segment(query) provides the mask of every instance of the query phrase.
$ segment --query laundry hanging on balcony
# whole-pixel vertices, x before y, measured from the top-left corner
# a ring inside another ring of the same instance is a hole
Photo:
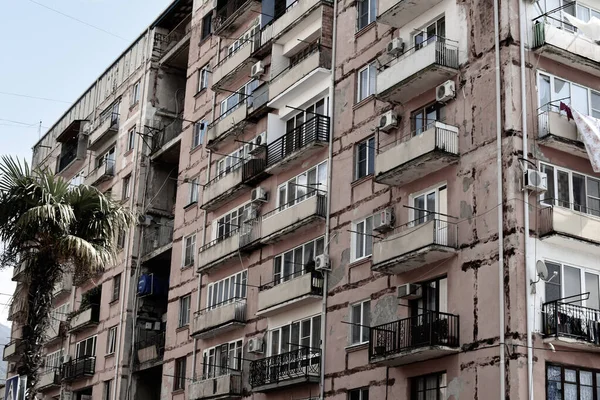
[[[569,21],[569,23],[578,29],[578,33],[577,34],[581,33],[588,38],[592,40],[597,44],[600,44],[600,19],[593,16],[586,22],[568,14],[564,13],[565,18]]]
[[[580,113],[576,109],[571,109],[572,114],[580,136],[584,144],[594,172],[600,173],[600,120]]]

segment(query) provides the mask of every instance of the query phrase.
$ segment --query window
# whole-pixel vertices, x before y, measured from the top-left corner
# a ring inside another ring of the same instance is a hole
[[[318,165],[299,175],[280,185],[278,189],[278,200],[277,204],[280,210],[290,207],[314,195],[319,191],[323,194],[327,189],[327,161]]]
[[[222,177],[231,172],[233,172],[242,167],[245,161],[250,159],[251,157],[249,153],[251,148],[252,148],[250,143],[247,143],[237,149],[233,152],[217,161],[216,177]]]
[[[189,204],[197,203],[198,199],[199,191],[198,177],[194,177],[196,178],[192,178],[189,182]]]
[[[375,139],[376,138],[372,137],[358,143],[355,148],[356,153],[355,156],[355,179],[359,179],[374,173],[375,153]]]
[[[133,128],[128,131],[127,147],[127,151],[130,151],[134,149],[135,141],[135,137],[136,131],[134,126]]]
[[[248,203],[231,211],[217,219],[214,226],[214,231],[213,238],[216,239],[223,240],[229,237],[237,232],[242,223],[243,214],[245,210],[252,207],[252,203]]]
[[[570,106],[574,109],[583,114],[591,116],[595,118],[600,118],[600,92],[595,91],[586,87],[572,83],[560,78],[543,73],[538,73],[538,98],[540,110],[547,111],[551,111],[565,113],[559,110],[560,101]]]
[[[237,340],[204,350],[203,355],[203,379],[208,379],[228,374],[231,370],[238,370],[241,368],[243,349],[243,343],[242,339]]]
[[[205,16],[203,17],[202,22],[202,27],[201,40],[205,39],[212,34],[212,12],[210,12]]]
[[[199,92],[207,88],[208,88],[208,78],[209,74],[208,70],[208,66],[205,66],[199,70],[198,73],[198,81],[197,92]]]
[[[71,179],[70,184],[72,186],[78,186],[84,183],[85,177],[84,169],[78,173]]]
[[[117,249],[120,250],[124,249],[126,242],[126,231],[124,230],[120,230],[117,239]]]
[[[194,124],[194,128],[192,142],[192,149],[194,149],[199,146],[203,144],[204,135],[206,128],[206,123],[203,121],[199,121]]]
[[[187,361],[186,357],[182,357],[175,360],[175,369],[174,386],[174,390],[181,390],[185,389],[186,373],[186,361]]]
[[[413,35],[413,43],[415,50],[420,49],[429,44],[439,40],[443,40],[445,37],[445,18],[443,17],[433,22],[424,27]]]
[[[412,135],[416,136],[421,134],[432,127],[436,121],[440,121],[444,119],[444,111],[445,109],[443,105],[438,103],[434,103],[423,108],[418,109],[411,114],[412,130]]]
[[[106,165],[107,171],[111,168],[114,171],[115,158],[116,148],[112,147],[101,155],[96,158],[96,167],[99,168],[103,166],[104,165]]]
[[[575,367],[546,364],[547,379],[546,400],[581,399],[597,400],[600,399],[600,371]]]
[[[135,83],[133,87],[132,92],[131,104],[132,106],[138,103],[140,98],[140,85],[141,85],[140,81],[139,81]]]
[[[245,298],[247,290],[247,270],[244,270],[219,281],[208,284],[207,295],[207,308],[216,307],[230,303],[236,299]]]
[[[51,331],[53,334],[58,335],[60,328],[60,322],[67,321],[67,316],[70,311],[70,305],[71,304],[67,303],[62,305],[51,310],[50,315],[50,320],[49,322],[52,330]]]
[[[121,281],[121,274],[119,274],[113,277],[113,281],[112,294],[111,301],[115,301],[119,299],[120,295]]]
[[[260,25],[254,25],[230,45],[228,46],[227,51],[227,57],[231,56],[231,55],[237,51],[242,47],[247,44],[251,44],[255,37],[258,33],[260,29]]]
[[[315,256],[324,253],[324,238],[322,237],[306,243],[277,256],[274,259],[273,284],[276,285],[287,281],[304,274],[308,263],[314,260]]]
[[[116,349],[117,333],[117,326],[116,326],[109,328],[108,332],[107,343],[107,349],[106,351],[107,355],[111,355],[115,353]]]
[[[369,216],[364,219],[352,224],[352,236],[353,260],[358,260],[371,255],[373,246],[373,216]]]
[[[196,234],[193,234],[184,238],[184,259],[183,266],[186,267],[193,266],[195,261]]]
[[[349,390],[348,393],[348,400],[369,400],[369,391],[368,387],[366,388],[357,389]]]
[[[357,31],[359,31],[367,26],[376,20],[377,12],[377,0],[359,0],[357,9],[358,13],[357,18]]]
[[[187,295],[180,298],[179,303],[179,327],[181,327],[189,325],[190,319],[190,311],[191,299],[191,295]]]
[[[574,32],[578,30],[567,22],[564,14],[568,14],[576,17],[588,23],[592,16],[600,19],[600,12],[596,10],[583,5],[578,2],[576,3],[569,0],[538,0],[538,6],[540,7],[541,13],[550,13],[548,18],[544,18],[544,23],[556,26],[569,31]],[[552,12],[560,7],[564,7],[562,9]]]
[[[374,62],[358,70],[357,89],[357,103],[365,99],[371,95],[375,93],[376,85],[376,75],[377,73],[375,64]]]
[[[45,372],[46,371],[57,370],[61,367],[63,359],[63,349],[60,350],[46,355],[45,367],[44,365]]]
[[[234,93],[229,96],[225,99],[221,101],[220,106],[220,119],[230,114],[240,105],[245,103],[250,98],[253,91],[257,88],[259,84],[259,80],[252,80],[240,88]]]
[[[318,349],[321,345],[321,316],[315,316],[313,317],[291,323],[270,331],[269,334],[269,345],[268,349],[270,356],[290,352],[302,348],[311,348]]]
[[[547,178],[548,190],[541,195],[541,200],[542,204],[551,205],[556,205],[576,211],[589,214],[596,216],[600,216],[600,180],[593,177],[578,173],[573,171],[542,163],[541,170],[547,174]]]
[[[411,400],[442,400],[446,399],[446,372],[441,372],[422,376],[411,378]]]
[[[108,381],[104,381],[103,394],[103,400],[111,400],[111,392],[112,380],[106,380]]]
[[[411,195],[412,201],[412,209],[410,209],[412,223],[416,225],[439,218],[439,213],[446,214],[446,197],[447,187],[444,185],[437,188],[427,190],[417,195]]]
[[[122,200],[128,199],[130,196],[130,191],[131,175],[129,175],[123,179],[122,184]]]
[[[571,304],[580,305],[597,310],[600,309],[600,276],[597,271],[567,265],[551,261],[545,261],[549,272],[549,278],[545,283],[545,301],[550,302],[571,297],[568,303]],[[589,293],[589,296],[578,297],[584,293]]]
[[[358,344],[367,343],[369,340],[370,314],[370,299],[351,306],[351,344]]]
[[[75,358],[77,359],[87,357],[92,357],[96,355],[96,342],[97,336],[93,336],[76,343],[76,353]]]

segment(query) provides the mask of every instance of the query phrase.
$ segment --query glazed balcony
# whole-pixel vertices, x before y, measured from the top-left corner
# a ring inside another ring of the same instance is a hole
[[[394,143],[393,147],[388,147],[378,154],[375,161],[375,181],[379,183],[396,186],[400,186],[414,181],[439,170],[453,163],[458,161],[458,146],[459,128],[435,120],[424,132],[417,134],[413,133],[407,140],[400,139],[400,143]]]
[[[241,133],[247,125],[252,122],[247,118],[248,114],[248,108],[245,101],[239,103],[219,116],[215,121],[208,125],[207,134],[207,147],[210,149],[218,149],[218,145],[231,137],[236,133]]]
[[[600,210],[589,209],[582,205],[565,202],[558,200],[547,199],[543,201],[542,207],[539,212],[539,227],[538,231],[540,238],[551,243],[561,243],[561,238],[566,238],[577,239],[580,244],[587,243],[600,244]],[[553,205],[544,207],[545,204],[557,204]],[[572,245],[578,245],[576,241]]]
[[[40,391],[48,390],[54,388],[59,388],[61,385],[61,379],[60,368],[51,368],[51,369],[41,372],[39,376],[39,380],[37,386]]]
[[[142,245],[142,260],[146,261],[164,253],[172,248],[173,240],[173,233],[174,229],[172,225],[155,224],[144,228],[144,233]]]
[[[430,219],[425,221],[414,221],[396,228],[392,234],[373,244],[372,265],[373,271],[397,274],[402,273],[452,257],[457,253],[457,224],[437,219]]]
[[[229,299],[225,302],[206,308],[195,313],[191,336],[202,339],[220,334],[237,328],[246,324],[246,298],[234,298]]]
[[[217,3],[217,7],[216,16],[213,21],[214,34],[218,36],[227,36],[231,34],[245,23],[259,15],[261,11],[261,1],[257,0],[219,0]]]
[[[70,322],[70,332],[77,332],[85,329],[92,326],[98,325],[99,321],[100,309],[100,304],[93,304],[85,309],[80,311],[74,316],[72,318]]]
[[[203,379],[193,382],[189,386],[189,399],[194,400],[211,399],[216,398],[225,400],[228,399],[240,398],[242,395],[242,376],[240,371],[232,370],[224,367],[223,370],[202,377]]]
[[[54,288],[53,293],[53,297],[58,297],[64,294],[71,292],[73,285],[73,275],[70,273],[63,273],[62,278],[59,282],[57,282]]]
[[[377,17],[377,21],[383,24],[397,28],[401,28],[409,22],[416,18],[443,1],[444,0],[380,0],[378,4],[379,12]]]
[[[212,270],[220,266],[231,259],[238,256],[238,251],[240,250],[238,228],[236,227],[232,227],[230,232],[207,243],[199,249],[199,264],[197,270],[198,273],[204,273]]]
[[[94,151],[98,149],[115,137],[118,132],[119,126],[119,114],[114,112],[101,115],[98,123],[91,131],[89,138],[89,150]]]
[[[97,185],[114,177],[116,170],[116,164],[115,160],[107,159],[99,166],[88,174],[85,180],[85,184],[90,185]]]
[[[135,345],[136,355],[136,370],[141,370],[149,368],[163,361],[165,349],[165,330],[143,330],[138,328],[138,333]]]
[[[226,87],[231,83],[241,77],[248,77],[251,73],[251,66],[259,60],[253,56],[256,48],[260,47],[260,32],[243,43],[233,52],[225,56],[213,69],[212,75],[213,77],[213,91],[219,91]]]
[[[302,164],[302,162],[321,150],[329,144],[330,125],[330,118],[322,115],[316,115],[305,122],[271,143],[267,147],[267,162],[266,171],[270,174],[277,174],[285,171]]]
[[[261,243],[265,244],[272,243],[281,239],[283,237],[295,233],[306,228],[314,222],[324,220],[327,212],[327,198],[325,194],[316,194],[313,190],[312,194],[308,194],[281,206],[267,213],[262,217],[261,228]]]
[[[20,339],[15,339],[4,346],[3,355],[3,360],[7,362],[14,362],[19,361],[23,354],[24,348],[24,342]]]
[[[321,350],[312,348],[303,347],[290,352],[272,356],[250,362],[249,367],[249,378],[250,384],[254,392],[266,392],[278,389],[284,389],[296,385],[305,385],[309,383],[318,383],[320,378],[321,360]]]
[[[600,322],[600,310],[585,307],[578,304],[585,298],[585,294],[581,294],[545,303],[542,306],[542,324],[543,334],[545,338],[543,342],[553,342],[564,347],[577,348],[595,351],[600,351],[600,340],[599,342],[597,327]]]
[[[565,115],[560,114],[557,108],[551,106],[551,110],[542,111],[538,116],[538,130],[539,144],[553,148],[557,150],[569,152],[582,157],[589,157],[580,136],[574,121],[569,121]]]
[[[439,358],[451,354],[460,352],[459,331],[459,316],[435,311],[426,311],[420,315],[402,319],[370,328],[369,353],[369,362],[389,366],[399,366],[417,362]]]
[[[203,193],[203,203],[200,208],[209,211],[214,210],[248,192],[258,182],[266,177],[266,159],[264,153],[258,158],[254,158],[247,160],[241,160],[231,167],[228,172],[222,173],[214,178],[205,185]]]
[[[70,360],[62,365],[62,376],[63,380],[70,382],[80,379],[93,376],[95,373],[96,356],[84,356],[79,358]]]
[[[386,101],[403,103],[427,91],[435,88],[439,85],[455,76],[459,72],[458,43],[441,37],[433,36],[425,43],[407,50],[396,58],[383,65],[377,75],[377,96]]]
[[[258,300],[258,308],[257,315],[266,316],[274,315],[285,311],[293,307],[297,307],[304,304],[309,303],[322,298],[324,280],[322,274],[317,271],[302,274],[298,273],[292,274],[275,281],[264,284],[259,287]]]

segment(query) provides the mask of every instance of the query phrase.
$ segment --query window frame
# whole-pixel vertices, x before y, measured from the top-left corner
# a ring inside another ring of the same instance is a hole
[[[198,93],[208,88],[208,78],[209,74],[208,69],[208,65],[204,66],[198,70],[198,76],[197,93]]]
[[[75,348],[75,357],[73,358],[77,359],[83,357],[95,357],[96,355],[97,341],[97,335],[92,335],[76,343]],[[85,354],[81,356],[79,356],[80,351],[82,343],[86,343],[85,344],[84,352],[86,352],[87,344],[88,341],[91,341],[92,347],[92,354]]]
[[[600,271],[587,267],[582,266],[572,263],[558,261],[554,259],[544,258],[545,264],[552,269],[557,265],[559,269],[558,276],[551,280],[550,279],[544,282],[544,302],[550,302],[559,300],[566,297],[565,291],[567,276],[565,272],[565,267],[579,270],[579,282],[581,294],[589,292],[591,293],[587,286],[587,275],[593,275],[597,277],[598,286],[595,291],[599,295],[597,301],[600,306]],[[548,286],[559,286],[559,295],[558,299],[548,300]],[[580,301],[575,299],[570,303],[590,308],[594,308],[592,304],[587,304],[591,299],[583,297]]]
[[[435,400],[444,400],[446,399],[448,383],[447,379],[447,375],[446,371],[442,371],[416,376],[410,378],[410,400],[416,400],[420,399],[419,394],[425,395],[421,398],[430,398],[427,392],[433,389],[427,389],[426,384],[426,379],[436,377],[437,379],[437,386],[432,390],[436,390],[435,395]],[[417,386],[419,380],[423,380],[426,389],[419,390]]]
[[[188,201],[188,205],[198,203],[199,197],[199,177],[194,177],[188,181],[189,183]]]
[[[131,106],[134,106],[139,103],[140,98],[140,94],[141,82],[139,79],[136,83],[134,83],[132,90],[132,97]]]
[[[545,399],[550,400],[563,400],[566,390],[569,385],[574,385],[578,396],[581,394],[582,387],[591,387],[592,399],[600,400],[600,370],[596,369],[555,363],[547,361],[545,371],[545,390],[546,394]],[[559,386],[563,395],[560,399],[554,396],[550,397],[551,394],[549,390],[551,382],[559,382]],[[549,374],[549,370],[552,368],[560,368],[560,381],[550,379]],[[589,373],[591,376],[591,385],[581,385],[581,372]],[[575,382],[566,380],[566,369],[576,373]]]
[[[352,347],[369,343],[370,337],[371,308],[371,300],[370,298],[350,305],[350,316],[352,324],[350,331],[350,338],[349,342]],[[354,311],[358,306],[359,310],[359,321],[356,321]],[[359,340],[355,340],[354,333],[358,333]],[[365,309],[369,309],[367,313],[365,313]],[[355,332],[357,328],[358,332]]]
[[[206,308],[215,309],[225,305],[229,304],[237,299],[246,298],[247,294],[248,269],[236,273],[214,282],[209,283],[207,286]]]
[[[276,208],[280,211],[296,205],[318,193],[327,193],[328,165],[328,161],[324,160],[316,165],[289,179],[278,185],[276,195]],[[320,183],[316,185],[314,190],[309,191],[309,176],[312,171],[315,171],[315,184]],[[294,187],[295,196],[291,200],[289,195],[290,189],[290,185]],[[324,181],[320,181],[320,168],[324,168]],[[306,184],[296,184],[300,178],[304,180],[304,175],[306,178]],[[285,192],[284,196],[286,201],[282,203],[281,200],[281,195],[283,189]],[[305,191],[305,194],[298,195],[298,188]]]
[[[364,178],[368,176],[374,175],[375,171],[375,165],[376,149],[375,136],[371,136],[355,144],[355,173],[354,180],[358,180]],[[365,162],[365,174],[361,175],[360,172],[360,163],[362,162],[360,159],[360,146],[364,146],[362,145],[366,146],[364,164]]]
[[[374,214],[371,214],[360,219],[352,222],[351,243],[351,256],[352,262],[354,262],[369,258],[372,256],[373,246],[373,239],[374,233],[373,228],[374,218]],[[357,251],[358,242],[359,235],[364,237],[362,248],[362,253],[360,256]],[[370,219],[371,226],[371,232],[369,233],[366,232],[369,221]],[[367,255],[368,245],[370,241],[371,252]],[[361,223],[363,226],[362,236],[359,232]]]
[[[103,400],[111,400],[112,396],[111,395],[111,390],[113,379],[108,379],[110,380],[103,381]]]
[[[412,111],[410,119],[411,121],[411,137],[415,137],[420,135],[432,127],[435,123],[444,120],[445,115],[445,105],[441,103],[433,102]],[[430,122],[428,117],[431,111],[435,111],[435,119]],[[419,127],[417,123],[417,118],[420,118],[421,126]]]
[[[203,144],[205,134],[207,125],[205,121],[196,121],[193,126],[192,141],[191,150],[195,149]]]
[[[189,294],[184,295],[179,298],[179,309],[178,328],[182,328],[188,326],[189,326],[191,318],[191,293],[187,293]]]
[[[325,247],[324,236],[320,236],[279,254],[276,255],[273,259],[273,285],[275,286],[301,276],[307,272],[305,266],[310,260],[305,260],[310,253],[310,250],[307,255],[307,247],[312,246],[313,258],[318,255],[319,245],[322,244],[323,252]],[[295,259],[297,255],[301,255],[302,259],[300,263]],[[285,274],[287,268],[289,268],[294,272]],[[286,262],[291,265],[286,266]],[[299,268],[298,272],[295,268]]]
[[[182,268],[193,267],[195,264],[196,242],[196,233],[192,233],[192,234],[185,236],[182,243],[183,243],[182,264]],[[188,263],[187,258],[187,252],[189,247],[191,250],[191,259]],[[188,240],[191,242],[188,244]]]
[[[441,219],[435,216],[439,216],[440,208],[440,199],[439,194],[441,189],[448,191],[448,187],[447,182],[444,182],[430,187],[418,192],[412,193],[409,196],[409,203],[411,207],[414,207],[415,201],[417,198],[424,197],[425,210],[427,207],[427,196],[434,193],[435,209],[433,212],[429,211],[425,212],[424,217],[418,217],[421,221],[417,221],[417,213],[419,211],[414,208],[409,208],[409,224],[413,227],[435,219]],[[447,209],[448,204],[446,204]]]
[[[586,90],[586,95],[587,109],[583,112],[578,109],[577,111],[589,116],[596,118],[600,118],[600,109],[594,109],[592,102],[594,95],[600,102],[600,92],[586,86],[564,78],[543,71],[537,70],[536,82],[538,106],[538,110],[543,111],[550,111],[557,112],[564,115],[565,112],[559,110],[559,104],[552,104],[561,99],[562,98],[552,99],[556,95],[555,88],[555,80],[557,79],[566,83],[569,84],[569,98],[561,100],[561,101],[569,106],[573,107],[573,86]],[[542,76],[549,80],[549,103],[541,104],[542,100],[542,92],[540,89]]]
[[[135,146],[135,140],[136,128],[135,126],[128,130],[127,143],[126,151],[128,152],[133,150]]]
[[[122,274],[120,273],[114,276],[112,280],[112,285],[113,283],[112,290],[111,299],[111,303],[119,300],[120,298],[121,282],[122,278]]]
[[[174,377],[173,391],[185,390],[186,377],[187,369],[187,355],[179,358],[175,359],[175,370]]]
[[[237,232],[241,227],[243,223],[243,214],[245,210],[253,207],[252,203],[248,201],[226,212],[213,220],[212,231],[212,240],[225,240]],[[233,223],[234,219],[237,223]]]
[[[202,19],[201,41],[202,41],[208,38],[213,32],[213,14],[211,10],[210,12],[205,15]],[[208,30],[207,27],[207,20],[208,22]]]
[[[364,66],[357,71],[356,100],[357,104],[363,101],[376,93],[376,84],[377,72],[376,63],[377,62],[373,61]],[[362,93],[362,81],[364,75],[366,82],[366,86],[368,89],[368,94]],[[375,76],[370,76],[373,74]]]
[[[64,354],[64,348],[59,349],[59,350],[46,354],[44,358],[45,360],[44,367],[44,371],[47,372],[53,370],[57,370],[61,368],[63,362],[62,362]]]
[[[302,344],[302,340],[307,338],[302,333],[303,324],[309,321],[310,323],[308,339],[310,343],[308,347],[316,349],[320,348],[320,344],[322,340],[321,336],[321,329],[320,329],[322,322],[320,313],[319,314],[290,322],[272,329],[268,329],[268,338],[267,353],[269,357],[290,352],[307,346]],[[298,326],[298,343],[292,344],[294,332],[294,325]],[[277,352],[273,353],[275,331],[277,334]],[[283,341],[283,336],[284,332],[288,332],[288,340]],[[315,329],[317,319],[319,322],[319,330]],[[318,337],[313,337],[313,333],[316,333]],[[287,345],[287,349],[283,348]],[[319,343],[314,343],[318,340]]]
[[[205,349],[202,354],[203,358],[202,374],[202,379],[208,379],[228,374],[230,370],[241,371],[244,353],[244,342],[242,337],[234,340],[210,347]],[[226,365],[222,365],[223,357],[223,351],[225,346],[227,347],[226,360]],[[232,359],[234,362],[233,367],[229,366]]]
[[[108,149],[101,154],[102,155],[97,156],[95,161],[96,167],[96,168],[100,168],[101,167],[109,160],[116,164],[116,146],[114,145]]]
[[[118,335],[117,336],[118,330],[118,326],[116,325],[111,327],[110,327],[107,332],[107,339],[106,356],[111,356],[115,354],[116,350],[117,341]]]
[[[600,205],[598,209],[588,206],[590,200],[595,200],[600,202],[600,196],[597,197],[590,193],[588,189],[590,181],[595,181],[600,185],[600,178],[559,166],[545,162],[539,162],[539,170],[546,173],[549,169],[553,169],[552,176],[552,182],[548,181],[548,190],[540,194],[539,200],[541,204],[548,206],[556,206],[567,209],[583,214],[592,218],[600,218]],[[575,187],[573,179],[574,174],[584,178],[584,188],[583,186],[585,204],[576,204],[574,196],[575,194]],[[564,201],[560,199],[558,173],[568,174],[568,206],[564,205]],[[554,191],[552,197],[547,197],[550,190]],[[597,211],[595,213],[588,211]]]
[[[369,387],[367,386],[368,387],[364,387],[352,389],[348,391],[347,400],[353,400],[353,399],[353,394],[356,394],[358,391],[358,398],[354,400],[369,400]],[[365,395],[366,392],[366,397]]]
[[[131,174],[128,175],[122,179],[122,201],[129,199],[131,196]]]
[[[356,10],[357,14],[356,25],[356,32],[359,32],[367,27],[376,21],[377,13],[377,0],[358,0],[356,3]],[[361,13],[361,6],[366,3],[366,13]],[[360,19],[365,15],[367,16],[366,23],[362,24]]]

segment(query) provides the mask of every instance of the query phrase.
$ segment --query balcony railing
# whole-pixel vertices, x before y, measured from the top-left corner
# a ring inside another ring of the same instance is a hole
[[[257,2],[259,6],[261,1],[255,0],[228,0],[225,5],[217,9],[215,18],[213,24],[215,34],[225,33],[233,29],[238,25],[236,20],[246,21],[243,17],[244,13],[251,9],[252,5]]]
[[[138,364],[162,360],[165,349],[165,330],[158,331],[142,329],[138,329],[135,347],[137,356],[136,360]]]
[[[62,376],[65,381],[72,381],[84,377],[90,377],[94,375],[95,371],[96,357],[94,356],[82,356],[84,357],[77,358],[64,363],[62,367]]]
[[[51,368],[39,374],[38,389],[43,390],[48,389],[54,386],[60,386],[61,377],[61,373],[60,368]]]
[[[142,250],[142,257],[147,256],[167,246],[172,244],[173,238],[173,226],[167,225],[157,225],[145,228],[144,232],[144,236]]]
[[[419,349],[426,352],[428,348],[440,346],[454,348],[459,348],[459,316],[435,311],[424,311],[423,314],[376,326],[370,328],[369,355],[370,362],[388,360],[393,357],[402,356],[409,352]],[[434,358],[440,355],[433,351],[429,355],[423,354],[420,359]],[[397,360],[400,364],[403,360]],[[417,360],[409,360],[412,362]]]
[[[77,314],[72,317],[70,323],[70,331],[75,332],[87,328],[88,326],[95,325],[99,323],[100,308],[100,304],[92,304],[83,310],[79,310]]]
[[[246,299],[235,297],[201,310],[194,314],[193,329],[191,335],[201,338],[207,335],[214,335],[228,331],[246,323]]]
[[[113,159],[106,159],[102,164],[95,169],[89,173],[86,179],[86,184],[94,185],[109,179],[115,176],[116,166],[116,161]]]
[[[21,358],[23,349],[23,343],[21,339],[14,339],[9,343],[4,346],[3,353],[3,361],[17,361]]]
[[[161,126],[159,130],[153,129],[152,143],[151,154],[158,152],[160,150],[167,144],[177,137],[181,135],[183,128],[183,120],[178,118],[165,125]]]
[[[249,379],[251,387],[256,391],[262,391],[284,386],[288,384],[314,382],[318,382],[321,365],[321,350],[307,347],[303,347],[290,352],[281,354],[250,362],[249,371]]]
[[[208,365],[210,366],[204,366],[204,373],[201,380],[192,382],[189,387],[189,398],[192,400],[198,400],[210,398],[217,398],[224,399],[236,397],[241,397],[242,393],[242,378],[241,371],[239,371],[221,366]]]
[[[596,345],[600,345],[600,310],[585,307],[578,304],[581,300],[584,294],[582,294],[544,303],[542,306],[542,312],[543,334],[548,337],[564,338],[591,343]]]
[[[119,114],[115,112],[108,112],[100,116],[96,124],[92,129],[91,133],[89,137],[89,146],[90,150],[95,150],[101,146],[102,144],[107,142],[110,137],[113,137],[109,133],[115,134],[119,128]]]

